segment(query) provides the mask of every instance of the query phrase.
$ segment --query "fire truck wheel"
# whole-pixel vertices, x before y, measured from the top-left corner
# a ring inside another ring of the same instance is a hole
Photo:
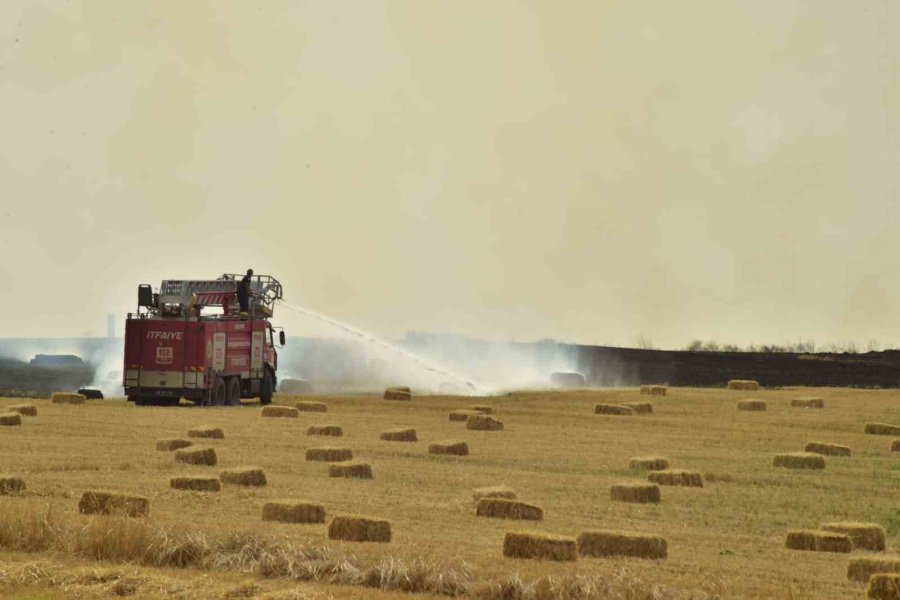
[[[227,399],[226,401],[228,406],[240,406],[240,381],[238,377],[233,377],[228,379],[227,388]]]
[[[223,379],[217,378],[212,391],[212,405],[217,406],[225,406],[226,390],[225,383]]]
[[[266,369],[260,385],[260,405],[268,405],[271,403],[273,394],[273,385],[271,372]]]

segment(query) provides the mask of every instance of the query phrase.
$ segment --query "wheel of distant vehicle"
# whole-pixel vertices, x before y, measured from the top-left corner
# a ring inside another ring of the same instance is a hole
[[[240,406],[240,380],[236,377],[228,378],[226,402],[228,406]]]
[[[226,387],[225,382],[222,378],[217,378],[212,391],[212,405],[217,406],[224,406],[226,401]]]
[[[271,372],[267,369],[266,369],[260,385],[260,404],[265,406],[270,404],[272,400],[274,384]]]

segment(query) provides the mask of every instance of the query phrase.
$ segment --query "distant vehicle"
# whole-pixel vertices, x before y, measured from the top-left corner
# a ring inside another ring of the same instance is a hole
[[[85,367],[85,363],[81,357],[74,355],[56,355],[38,354],[29,361],[29,365],[34,367],[59,368],[81,368]]]
[[[175,405],[183,398],[201,405],[239,405],[241,398],[259,398],[262,405],[270,404],[276,386],[277,360],[275,330],[269,321],[273,314],[274,303],[282,297],[282,286],[275,278],[264,275],[252,276],[250,310],[245,315],[239,312],[236,291],[241,275],[225,274],[214,280],[164,280],[156,294],[149,285],[143,284],[138,287],[138,310],[126,318],[123,383],[128,400],[138,405]],[[285,345],[285,335],[282,329],[277,339],[281,348]]]
[[[90,388],[80,388],[76,393],[83,395],[86,399],[93,400],[97,399],[101,400],[105,398],[101,390]]]

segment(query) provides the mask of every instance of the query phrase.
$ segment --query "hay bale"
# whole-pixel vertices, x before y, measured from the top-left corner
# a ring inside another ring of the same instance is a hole
[[[163,439],[156,440],[156,450],[161,451],[172,451],[192,446],[194,444],[189,440],[174,438],[167,438]]]
[[[577,557],[577,546],[574,538],[538,532],[507,532],[504,539],[503,550],[504,556],[512,558],[537,559],[545,559],[557,561],[574,561]]]
[[[467,409],[463,409],[459,410],[454,410],[449,413],[449,421],[454,422],[464,422],[468,421],[469,417],[481,414],[483,414],[479,412]]]
[[[340,437],[343,435],[343,431],[341,427],[336,425],[311,425],[306,429],[306,434],[312,436],[327,436]]]
[[[336,463],[329,465],[328,476],[336,478],[348,478],[371,479],[373,478],[372,468],[368,463],[348,461]]]
[[[332,518],[328,528],[328,535],[330,539],[361,542],[377,542],[386,543],[391,541],[391,526],[389,521],[380,519],[356,515],[340,515]]]
[[[629,460],[629,468],[632,470],[663,470],[669,468],[669,462],[667,458],[661,457],[634,457]]]
[[[662,470],[649,473],[648,480],[653,483],[664,485],[690,487],[703,487],[703,479],[701,473],[697,471],[683,470]]]
[[[20,494],[26,490],[26,486],[25,482],[22,478],[13,476],[0,476],[0,495],[9,495]]]
[[[84,492],[78,504],[78,510],[83,514],[124,514],[131,517],[142,516],[149,514],[149,499],[142,496],[123,494],[114,492],[94,490]]]
[[[892,573],[880,573],[872,576],[868,584],[866,594],[868,598],[879,600],[900,600],[900,574]]]
[[[200,426],[188,430],[188,437],[197,438],[224,439],[224,431],[220,428],[208,426]]]
[[[252,487],[266,486],[267,480],[263,470],[258,467],[238,467],[224,470],[220,472],[219,478],[222,483]]]
[[[18,413],[0,413],[0,426],[20,426],[22,422],[22,416]]]
[[[667,396],[667,387],[662,385],[642,385],[640,388],[640,394],[644,395],[663,396]]]
[[[86,400],[86,396],[76,393],[56,392],[51,395],[51,402],[55,404],[85,404]]]
[[[173,489],[206,492],[218,492],[221,488],[220,481],[214,477],[186,477],[174,477],[170,478],[170,487]]]
[[[824,399],[817,397],[803,397],[792,399],[791,404],[792,407],[803,408],[824,408]]]
[[[632,409],[635,414],[652,414],[654,411],[652,403],[648,402],[626,402],[622,404],[622,405]]]
[[[900,556],[882,557],[866,557],[851,558],[848,565],[847,576],[850,580],[861,582],[867,582],[872,575],[879,573],[896,573],[900,574]]]
[[[763,400],[753,399],[743,400],[737,402],[737,410],[744,411],[759,412],[763,412],[767,410],[767,402]]]
[[[515,500],[517,497],[515,491],[508,487],[504,486],[489,486],[487,487],[477,488],[473,490],[473,498],[476,505],[481,499],[488,498],[502,498],[511,500]]]
[[[353,456],[351,450],[347,448],[329,447],[319,447],[315,448],[310,448],[306,450],[305,457],[307,461],[336,462],[343,462],[352,460]]]
[[[408,401],[412,398],[410,389],[407,387],[390,387],[385,390],[383,398],[386,400],[397,400]]]
[[[659,503],[661,499],[660,487],[656,484],[641,484],[619,484],[611,486],[610,491],[611,499],[617,501],[635,503]]]
[[[522,520],[543,520],[543,511],[539,506],[507,498],[491,497],[480,499],[477,504],[476,511],[476,516],[480,517]]]
[[[814,453],[829,456],[851,456],[851,448],[842,445],[813,441],[807,443],[804,448],[804,451],[808,453]]]
[[[580,373],[574,372],[553,372],[550,377],[550,381],[553,386],[562,387],[584,387],[586,384],[585,376]]]
[[[794,453],[788,453],[776,454],[773,460],[773,466],[781,468],[800,469],[808,469],[819,470],[825,468],[825,461],[823,456],[819,454],[807,452],[798,452]]]
[[[299,412],[327,412],[327,404],[320,402],[306,401],[296,402],[295,407]]]
[[[411,428],[396,428],[383,431],[380,435],[380,439],[384,441],[413,442],[417,442],[417,437],[416,430]]]
[[[588,530],[580,534],[577,539],[578,553],[583,556],[600,557],[608,557],[621,556],[652,559],[662,559],[667,557],[667,541],[661,536],[606,530]]]
[[[430,443],[428,450],[430,454],[438,454],[462,456],[467,456],[469,452],[467,443],[462,441],[441,441],[441,442]]]
[[[754,380],[730,380],[727,385],[728,390],[735,390],[754,391],[758,390],[760,386],[758,382]]]
[[[629,416],[634,414],[634,410],[630,407],[618,404],[613,404],[599,403],[595,405],[595,414],[612,415],[622,415]]]
[[[900,436],[900,426],[881,423],[867,423],[865,426],[865,434]]]
[[[895,440],[892,442],[891,451],[894,452],[900,452],[900,440]]]
[[[850,538],[846,535],[827,531],[811,530],[796,530],[788,532],[786,540],[786,547],[789,549],[811,551],[828,552],[847,553],[851,552],[852,546]]]
[[[282,379],[279,383],[279,392],[287,394],[308,394],[312,393],[312,387],[309,381],[304,379]]]
[[[264,503],[262,511],[262,521],[273,521],[291,523],[325,523],[325,510],[323,505],[313,503],[304,501],[275,501]]]
[[[188,447],[176,451],[174,457],[176,462],[187,464],[213,466],[217,465],[217,456],[215,450],[209,447]]]
[[[503,422],[488,415],[477,413],[479,414],[472,415],[468,418],[466,427],[470,430],[487,431],[501,431],[505,428]]]
[[[267,405],[262,408],[261,413],[261,417],[284,418],[298,418],[298,410],[287,406],[275,405]]]
[[[821,525],[820,529],[824,531],[829,531],[846,535],[850,538],[853,548],[874,551],[884,551],[886,548],[886,535],[882,526],[876,523],[856,522],[834,522]]]
[[[493,414],[493,407],[486,405],[470,405],[465,409],[472,411],[480,413],[489,415]]]
[[[14,404],[7,407],[9,411],[25,416],[37,416],[37,407],[33,404]]]

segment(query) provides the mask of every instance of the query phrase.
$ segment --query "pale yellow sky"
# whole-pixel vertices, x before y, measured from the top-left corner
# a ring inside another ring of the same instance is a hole
[[[288,299],[392,338],[410,330],[444,331],[498,339],[554,338],[583,343],[630,344],[640,335],[663,347],[681,347],[695,337],[742,344],[804,339],[900,344],[900,18],[896,0],[613,2],[115,2],[8,0],[0,4],[0,279],[3,283],[0,337],[103,335],[107,312],[122,315],[134,306],[137,284],[169,278],[204,278],[249,267],[281,278]],[[319,330],[284,312],[280,319],[294,335]]]

